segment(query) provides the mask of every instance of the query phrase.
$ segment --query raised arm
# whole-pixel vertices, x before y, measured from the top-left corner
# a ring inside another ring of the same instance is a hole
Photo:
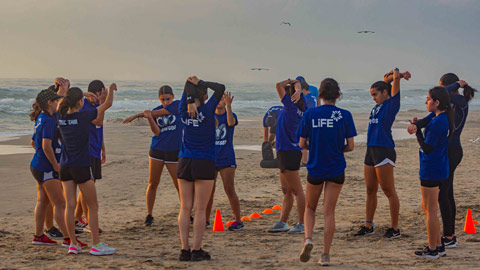
[[[196,84],[200,87],[208,88],[214,91],[213,97],[214,96],[219,100],[222,98],[225,91],[225,85],[218,83],[214,82],[210,82],[201,80],[198,80],[198,84]]]
[[[394,69],[392,74],[393,78],[392,89],[391,93],[391,97],[393,97],[399,93],[400,89],[400,80],[403,78],[408,81],[411,76],[409,72],[407,71],[403,72],[405,73],[400,73],[398,69]]]
[[[285,87],[292,81],[288,79],[277,83],[276,85],[276,89],[278,94],[280,98],[280,100],[282,100],[286,93]]]
[[[112,106],[113,102],[114,95],[114,91],[117,91],[117,87],[115,83],[112,83],[109,87],[107,97],[104,103],[97,107],[97,118],[92,121],[92,123],[100,121],[103,121],[105,111]]]
[[[233,114],[232,108],[231,105],[233,101],[234,97],[235,96],[231,96],[231,92],[225,92],[224,96],[223,97],[225,101],[226,105],[227,121],[228,126],[233,127],[231,126],[235,126],[237,121],[236,120]]]

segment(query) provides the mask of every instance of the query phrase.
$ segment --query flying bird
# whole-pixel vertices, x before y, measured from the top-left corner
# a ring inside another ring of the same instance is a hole
[[[372,33],[376,33],[374,31],[370,31],[366,30],[368,31],[359,31],[356,33],[366,33],[364,34]]]
[[[281,25],[285,24],[286,25],[291,26],[291,23],[287,22],[282,22]]]
[[[249,70],[256,70],[260,71],[264,70],[268,71],[270,69],[262,68],[252,68]]]

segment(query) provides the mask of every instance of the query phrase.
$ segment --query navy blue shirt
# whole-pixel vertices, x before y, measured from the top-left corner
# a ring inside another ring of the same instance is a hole
[[[167,110],[170,114],[158,118],[154,118],[155,123],[156,123],[160,130],[160,135],[152,137],[151,148],[156,150],[163,151],[179,151],[180,149],[182,137],[182,125],[179,112],[179,107],[180,101],[176,100],[169,105],[165,108],[161,105],[153,109],[152,111],[156,110],[163,109]]]
[[[317,107],[317,100],[313,94],[311,93],[308,94],[304,96],[305,100],[306,107],[307,109]]]
[[[464,127],[468,114],[469,109],[469,105],[467,100],[464,95],[456,94],[451,93],[456,90],[461,86],[457,83],[444,87],[450,92],[450,101],[455,113],[454,122],[454,130],[452,135],[450,139],[450,144],[461,145],[460,137]]]
[[[219,167],[236,166],[235,154],[233,146],[233,139],[235,126],[239,123],[236,115],[237,114],[233,113],[235,120],[234,126],[228,126],[227,115],[226,111],[223,115],[215,114],[218,124],[216,131],[216,139],[215,143],[216,151],[216,166]]]
[[[55,119],[42,112],[36,120],[35,125],[34,133],[32,137],[36,150],[30,165],[36,170],[44,172],[50,172],[54,170],[52,165],[44,153],[42,145],[43,139],[50,139],[52,142],[52,148],[56,158],[58,162],[61,152],[61,147],[58,136],[58,128]],[[56,117],[56,114],[53,115]]]
[[[186,158],[204,159],[208,160],[215,161],[215,136],[216,130],[214,114],[217,106],[220,100],[213,94],[203,106],[197,107],[198,114],[196,118],[192,119],[188,114],[187,110],[186,95],[187,94],[183,93],[179,109],[184,131],[183,138],[179,154],[179,157]]]
[[[390,148],[394,148],[395,146],[392,135],[391,128],[395,119],[396,115],[400,108],[400,91],[396,95],[390,98],[383,103],[379,105],[375,105],[371,112],[369,119],[369,123],[367,135],[367,146],[372,146]]]
[[[347,139],[356,136],[357,134],[352,115],[349,111],[337,107],[333,105],[324,105],[307,110],[304,115],[297,131],[298,136],[305,138],[309,140],[309,156],[307,166],[308,173],[314,178],[325,179],[335,177],[344,173],[346,167],[346,163],[343,150]]]
[[[300,150],[302,149],[298,146],[299,138],[296,132],[302,118],[304,112],[299,109],[295,103],[291,101],[291,97],[287,94],[285,94],[281,101],[284,105],[284,110],[280,114],[277,121],[276,136],[277,137],[276,144],[276,149],[279,151],[285,151]],[[303,93],[300,97],[303,98]]]
[[[92,123],[90,124],[89,143],[89,148],[90,156],[100,159],[101,157],[101,152],[103,144],[103,124],[102,126],[98,126]],[[87,98],[84,98],[84,104],[81,110],[80,111],[92,110],[95,109],[99,106],[98,104],[94,105],[89,102]]]
[[[448,150],[448,143],[449,121],[446,113],[441,113],[430,121],[424,130],[425,143],[435,148],[429,154],[425,154],[420,147],[419,153],[420,165],[419,176],[421,180],[440,181],[447,179],[449,175]]]
[[[60,161],[60,166],[67,167],[85,167],[91,165],[91,161],[89,149],[89,137],[91,121],[97,118],[97,109],[93,109],[60,116],[58,121],[63,140],[62,147],[62,151]]]
[[[283,110],[284,109],[283,106],[273,106],[266,112],[263,118],[263,125],[264,127],[268,127],[267,120],[268,117],[273,117],[275,121],[275,125],[271,127],[275,127],[276,125],[277,120],[280,114]]]

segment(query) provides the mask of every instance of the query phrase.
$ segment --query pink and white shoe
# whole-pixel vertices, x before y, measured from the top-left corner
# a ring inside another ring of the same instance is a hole
[[[81,247],[79,245],[71,244],[70,244],[67,254],[78,254],[79,251],[81,251]]]

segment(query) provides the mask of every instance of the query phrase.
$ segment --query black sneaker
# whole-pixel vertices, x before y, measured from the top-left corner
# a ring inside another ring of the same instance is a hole
[[[453,248],[457,247],[458,243],[457,242],[456,236],[455,236],[451,239],[449,239],[445,237],[442,237],[442,243],[445,247],[446,248]]]
[[[63,238],[63,234],[54,226],[53,226],[48,230],[45,229],[45,233],[48,237],[53,238]]]
[[[182,248],[179,258],[180,261],[190,261],[191,259],[191,251],[189,250],[183,250]]]
[[[415,255],[419,257],[417,258],[423,258],[438,259],[439,257],[439,255],[436,249],[434,250],[429,249],[429,247],[425,247],[423,250],[419,251],[415,251]]]
[[[147,216],[144,223],[145,226],[151,226],[153,222],[153,218],[154,219],[152,215],[147,215]]]
[[[366,226],[362,226],[360,230],[353,235],[356,236],[361,236],[374,234],[374,229],[372,225],[372,228],[367,228]]]
[[[384,235],[382,236],[385,238],[393,239],[395,238],[399,238],[401,236],[399,228],[398,230],[394,230],[393,228],[388,228]]]
[[[441,246],[437,246],[436,250],[439,256],[441,257],[445,257],[446,255],[445,246],[443,245]]]
[[[191,261],[195,261],[210,260],[211,258],[210,254],[209,253],[204,251],[205,250],[199,249],[201,250],[192,250],[191,255]]]
[[[75,229],[75,236],[78,236],[84,233],[84,231],[82,230]]]

